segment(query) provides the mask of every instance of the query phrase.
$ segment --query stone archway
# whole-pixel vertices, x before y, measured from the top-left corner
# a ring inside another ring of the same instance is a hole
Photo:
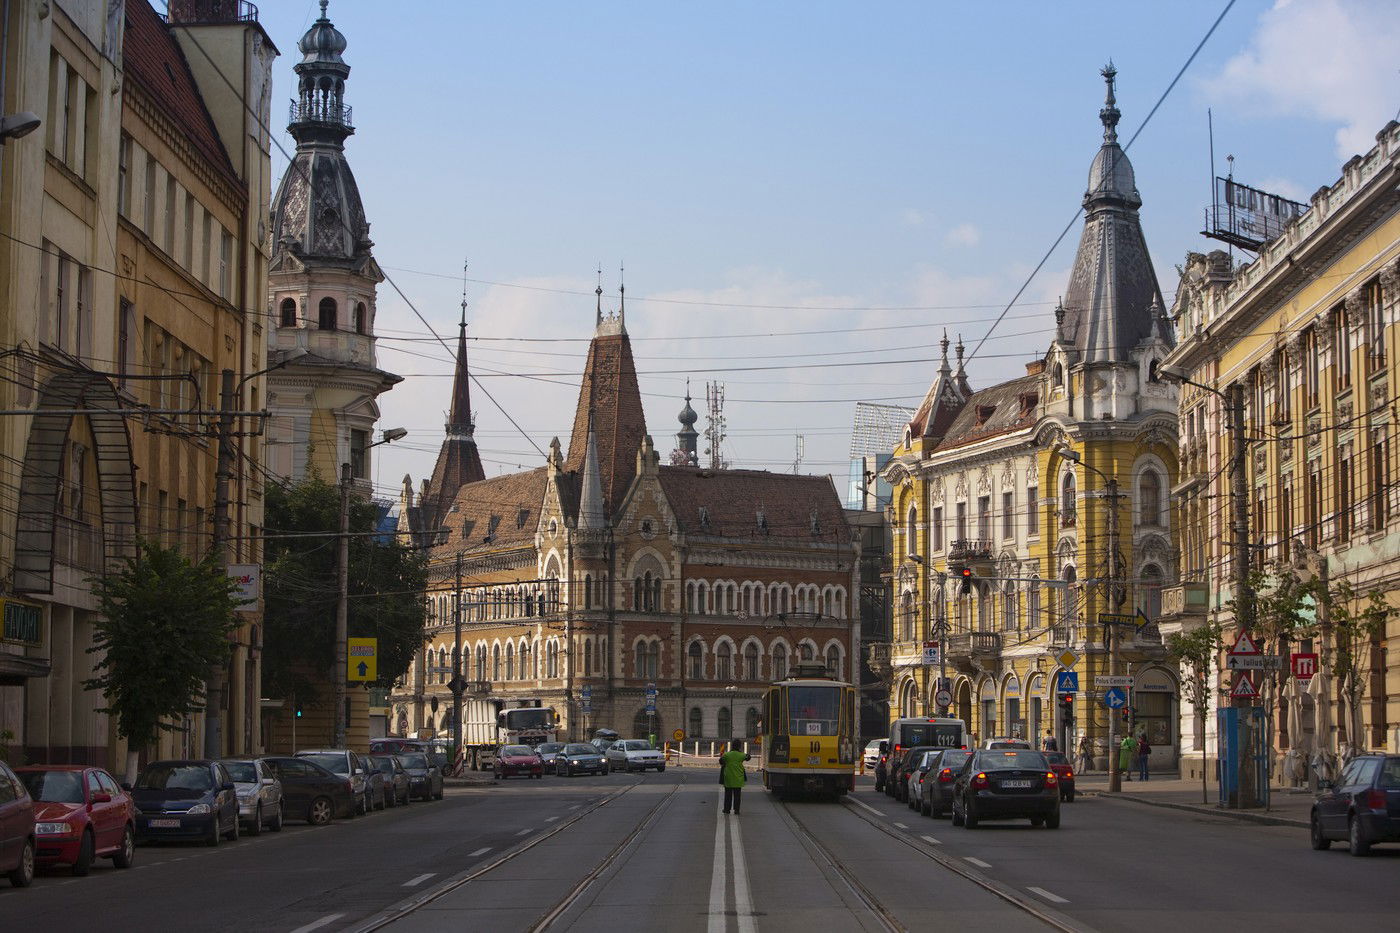
[[[137,530],[134,470],[124,404],[109,378],[95,372],[63,368],[50,377],[40,390],[27,444],[17,505],[13,586],[17,592],[49,593],[53,590],[54,542],[63,459],[75,413],[81,411],[88,421],[94,444],[102,517],[104,558],[109,560],[133,553]]]

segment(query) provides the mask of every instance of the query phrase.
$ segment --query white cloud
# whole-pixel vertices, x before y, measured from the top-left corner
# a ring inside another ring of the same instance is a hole
[[[979,244],[981,236],[980,228],[970,223],[963,223],[949,230],[944,238],[945,245],[953,246],[974,247]]]
[[[1397,63],[1400,59],[1400,21],[1390,0],[1276,0],[1274,7],[1260,16],[1257,30],[1248,47],[1230,59],[1220,73],[1204,82],[1210,96],[1284,116],[1303,116],[1339,125],[1335,137],[1338,157],[1343,160],[1372,148],[1377,131],[1396,115]]]
[[[912,208],[905,208],[901,215],[903,223],[907,226],[923,226],[926,221],[926,215],[918,209]]]

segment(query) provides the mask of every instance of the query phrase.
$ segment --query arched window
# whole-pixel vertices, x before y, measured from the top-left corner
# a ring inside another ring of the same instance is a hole
[[[694,739],[698,738],[702,735],[703,721],[702,710],[698,707],[692,707],[689,712],[688,721],[688,737]]]
[[[1138,586],[1138,607],[1149,620],[1156,621],[1161,613],[1163,575],[1161,570],[1155,565],[1149,564],[1142,569]]]
[[[1038,627],[1042,624],[1041,611],[1040,583],[1038,578],[1032,576],[1027,593],[1027,608],[1028,626],[1033,629]]]
[[[745,666],[744,679],[752,681],[760,680],[759,648],[756,643],[750,642],[744,649]]]
[[[635,662],[634,662],[635,676],[640,678],[646,676],[647,643],[643,641],[638,641],[635,646],[634,651]]]
[[[1161,507],[1162,491],[1160,478],[1155,470],[1144,470],[1139,479],[1139,511],[1141,524],[1155,526],[1164,524],[1161,520]]]
[[[498,681],[502,680],[501,650],[499,645],[495,645],[492,650],[492,681]]]
[[[729,682],[733,680],[732,658],[732,646],[727,642],[721,642],[716,647],[715,679],[724,682]]]
[[[1013,583],[1009,582],[1005,584],[1002,596],[1002,627],[1004,631],[1013,631],[1018,627],[1017,610],[1017,598]]]
[[[839,647],[833,644],[828,647],[826,654],[826,665],[827,673],[832,676],[838,676],[840,672],[841,653]]]
[[[1062,481],[1060,510],[1062,526],[1068,527],[1076,525],[1076,488],[1073,473],[1066,473]]]
[[[1053,382],[1055,386],[1060,387],[1064,385],[1064,369],[1062,364],[1058,362],[1053,366]]]
[[[704,649],[699,641],[693,641],[688,648],[689,665],[690,669],[689,676],[692,680],[704,680]]]
[[[505,680],[514,680],[514,645],[508,644],[506,648],[505,659]]]
[[[487,677],[487,660],[486,647],[483,642],[482,644],[477,645],[475,654],[476,662],[475,679],[482,682],[486,681]]]
[[[332,297],[325,297],[320,300],[318,311],[319,311],[318,325],[321,330],[337,330],[337,303]]]
[[[586,639],[583,644],[584,666],[584,676],[591,676],[593,671],[593,645],[591,639]]]
[[[438,654],[439,684],[446,681],[449,665],[447,653],[445,648],[440,648]]]
[[[776,643],[772,649],[772,679],[775,681],[781,681],[787,677],[787,668],[788,654],[787,649],[782,643]]]
[[[297,304],[295,299],[288,297],[281,302],[279,324],[282,327],[295,327],[297,324]]]
[[[732,733],[731,714],[728,707],[723,706],[718,710],[717,721],[717,738],[725,741],[732,739]]]
[[[650,679],[654,679],[658,677],[659,669],[660,645],[659,641],[652,641],[649,645],[646,668],[647,672],[646,676]]]
[[[752,739],[759,735],[759,714],[757,708],[749,707],[747,710],[745,720],[745,737]]]
[[[1063,568],[1062,577],[1066,585],[1064,589],[1062,613],[1064,622],[1069,623],[1077,622],[1079,617],[1078,594],[1075,584],[1077,580],[1077,573],[1074,565],[1068,565]]]
[[[907,512],[905,538],[906,542],[906,553],[910,555],[914,555],[918,553],[917,547],[917,507],[911,506]]]
[[[355,331],[357,334],[364,335],[368,333],[368,315],[366,306],[364,302],[359,302],[355,305],[354,314],[354,321]]]
[[[812,661],[814,657],[813,647],[811,643],[807,642],[803,642],[799,647],[799,656],[801,661],[806,662]]]
[[[593,608],[593,578],[589,575],[585,575],[583,588],[584,590],[584,607],[587,611]]]

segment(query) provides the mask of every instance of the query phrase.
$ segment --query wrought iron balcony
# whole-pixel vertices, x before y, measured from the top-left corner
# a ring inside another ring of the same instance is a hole
[[[951,564],[968,563],[982,561],[991,561],[993,552],[993,542],[989,540],[977,539],[960,539],[952,541],[947,561]]]
[[[352,127],[352,110],[350,106],[340,105],[329,99],[314,99],[303,101],[292,101],[289,108],[289,123],[324,123],[340,125],[347,127]]]
[[[947,656],[949,660],[995,657],[1001,654],[1001,634],[994,632],[974,632],[950,634],[947,639]]]
[[[258,7],[247,0],[170,0],[166,17],[167,21],[176,24],[220,24],[258,21]]]

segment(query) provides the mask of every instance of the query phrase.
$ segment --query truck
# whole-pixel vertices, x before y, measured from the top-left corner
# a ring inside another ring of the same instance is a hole
[[[494,767],[496,750],[503,744],[522,744],[534,747],[546,742],[556,741],[557,719],[554,707],[545,706],[540,698],[495,697],[489,696],[463,696],[463,738],[466,766],[474,770],[486,770]],[[445,725],[445,736],[452,738],[450,715]]]

